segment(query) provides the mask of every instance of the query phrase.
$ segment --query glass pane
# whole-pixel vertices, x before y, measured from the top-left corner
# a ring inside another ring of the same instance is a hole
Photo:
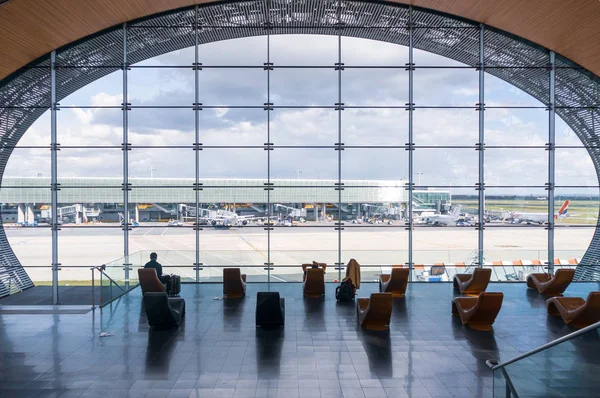
[[[485,212],[488,225],[508,225],[512,224],[531,225],[541,225],[547,222],[548,207],[547,192],[544,188],[491,188],[485,190]]]
[[[242,66],[263,66],[267,59],[267,36],[255,36],[208,43],[199,46],[199,54],[200,62],[205,66],[226,66],[231,65]],[[208,29],[209,34],[213,31]]]
[[[414,72],[414,101],[416,106],[465,106],[472,107],[471,111],[475,113],[474,109],[479,100],[479,79],[477,71],[473,68],[466,68],[462,67],[454,68],[425,68],[421,69],[417,68]]]
[[[474,227],[454,228],[426,225],[417,225],[413,233],[413,258],[414,266],[413,281],[433,282],[452,281],[453,275],[457,273],[456,264],[474,264],[477,260],[478,234]]]
[[[379,273],[389,273],[392,265],[401,265],[405,266],[408,261],[408,232],[398,212],[399,207],[384,207],[380,210],[376,207],[362,206],[363,210],[360,215],[367,218],[367,222],[358,223],[359,218],[355,218],[356,222],[352,221],[346,221],[342,233],[342,262],[345,266],[352,257],[361,264],[361,282],[377,282]],[[360,206],[352,206],[357,208]]]
[[[372,180],[385,181],[385,185],[402,186],[407,181],[408,173],[408,156],[407,151],[403,148],[346,148],[341,152],[342,168],[342,177],[343,181],[361,180],[365,185],[369,185]]]
[[[276,106],[327,106],[334,107],[338,100],[338,72],[333,68],[329,69],[293,68],[271,70],[270,77],[271,102]]]
[[[66,108],[57,113],[57,139],[61,146],[121,146],[123,139],[123,113],[121,109],[107,108],[93,108],[89,109],[77,108]],[[49,143],[50,138],[48,134],[48,139],[43,141]]]
[[[333,185],[338,176],[338,152],[331,148],[324,149],[284,148],[277,148],[270,153],[271,170],[270,174],[272,179],[318,180],[329,180],[320,184]]]
[[[225,180],[234,178],[241,179],[267,180],[267,152],[262,148],[204,148],[200,154],[200,176],[204,181],[204,185],[231,185]],[[205,179],[219,179],[219,181],[211,181]]]
[[[105,76],[88,84],[60,100],[60,106],[114,106],[118,107],[122,106],[123,100],[123,74],[122,70],[116,70],[104,69],[100,72],[107,74]],[[75,77],[88,74],[87,68],[83,69],[73,68],[57,68],[56,72],[57,88],[57,94],[60,96],[63,90],[70,90],[69,86]],[[65,88],[61,88],[64,84]],[[64,91],[65,94],[69,91]]]
[[[555,201],[554,214],[556,217],[555,222],[557,226],[596,226],[598,220],[599,204],[599,192],[598,188],[556,188],[554,193]]]
[[[416,145],[437,146],[474,146],[479,140],[479,120],[478,113],[471,109],[418,109],[414,111],[414,141]]]
[[[588,149],[584,148],[557,148],[555,151],[555,184],[558,186],[598,186],[598,179],[592,159],[589,154]]]
[[[193,46],[182,49],[166,53],[137,63],[133,65],[134,68],[141,66],[147,67],[158,66],[188,66],[191,68],[194,58],[195,49],[192,44],[189,44]],[[141,40],[134,34],[143,31],[149,31],[156,32],[159,34],[172,34],[175,29],[180,36],[180,40],[184,29],[187,30],[188,40],[194,41],[194,32],[193,28],[180,26],[171,29],[167,28],[162,29],[154,27],[140,28],[133,28],[129,30],[128,44],[130,48],[135,50],[139,48],[138,42],[143,45],[146,40],[145,38]]]
[[[195,178],[195,155],[194,151],[191,147],[183,149],[155,148],[135,148],[129,151],[129,176],[132,178],[163,178],[183,180],[181,185],[191,184],[195,181],[188,180]]]
[[[108,178],[113,178],[121,180],[117,185],[121,187],[122,181],[122,174],[123,151],[118,148],[105,149],[93,148],[62,148],[57,155],[58,182],[64,185],[71,185],[77,182],[72,180],[82,181],[91,180],[90,183],[94,184],[93,179],[97,177]]]
[[[269,37],[270,55],[270,61],[276,66],[330,66],[333,68],[334,64],[338,62],[338,38],[334,36],[318,35],[273,35]],[[266,55],[264,62],[266,62]]]
[[[525,75],[533,80],[537,80],[542,84],[546,85],[545,91],[549,89],[548,85],[549,79],[548,69],[544,66],[543,68],[535,69],[530,68],[526,69],[502,68],[487,69],[488,73],[485,74],[485,86],[484,93],[486,106],[516,106],[539,107],[546,107],[543,103],[526,92],[503,80],[499,77],[513,77],[516,75]],[[545,93],[544,97],[547,102],[548,93]]]
[[[201,71],[199,75],[199,83],[200,87],[199,94],[201,103],[206,106],[264,106],[267,98],[267,72],[260,68],[247,69],[241,68],[206,68]]]
[[[346,108],[342,113],[342,140],[346,145],[355,146],[371,146],[375,145],[398,146],[404,146],[408,141],[408,112],[403,109],[358,109]]]
[[[387,68],[383,69],[373,68],[362,69],[346,68],[342,73],[342,99],[345,105],[350,106],[389,106],[404,107],[408,100],[408,73],[402,68]]]
[[[199,112],[199,118],[200,132],[199,130],[200,141],[203,145],[212,146],[219,145],[260,146],[267,142],[267,113],[264,109],[216,108],[206,109]],[[290,128],[286,124],[285,128]]]
[[[400,67],[403,72],[408,60],[408,47],[374,40],[351,37],[342,37],[342,61],[346,67],[351,66],[391,66]],[[406,29],[399,28],[394,30],[396,34],[409,34]]]
[[[548,154],[546,150],[541,148],[495,148],[485,150],[485,180],[486,186],[544,186],[548,179]]]
[[[338,111],[330,108],[312,108],[308,109],[276,109],[271,112],[270,137],[270,142],[276,145],[311,146],[332,146],[339,141],[338,128]],[[265,141],[256,140],[255,145],[262,145]],[[264,135],[266,138],[266,129]]]
[[[484,263],[492,269],[492,281],[525,281],[528,274],[545,271],[544,265],[547,261],[547,243],[548,231],[542,226],[533,226],[526,228],[519,226],[488,224],[484,233]]]
[[[194,102],[194,73],[190,65],[190,68],[133,68],[128,73],[129,102],[134,106],[186,106],[191,107]]]
[[[2,185],[9,185],[7,178],[12,177],[21,179],[25,178],[28,179],[32,177],[40,178],[44,177],[48,178],[47,185],[49,185],[49,179],[51,171],[50,164],[50,152],[49,148],[37,148],[33,149],[25,148],[14,148],[10,154],[2,180]]]
[[[128,115],[128,137],[129,143],[135,146],[192,146],[195,140],[195,120],[194,111],[190,109],[138,108],[133,108]],[[122,136],[119,141],[122,142]]]
[[[470,149],[464,148],[419,148],[414,151],[414,174],[413,179],[417,187],[424,186],[474,186],[478,180],[478,170],[479,154],[474,148]]]
[[[272,272],[273,277],[272,282],[292,281],[299,282],[303,280],[302,264],[310,264],[314,261],[327,264],[325,275],[325,280],[329,282],[338,281],[338,272],[335,268],[338,261],[338,232],[334,228],[333,220],[329,221],[327,214],[334,211],[334,205],[327,203],[322,203],[318,205],[306,205],[308,221],[304,222],[294,222],[295,227],[286,222],[278,224],[271,233],[271,258],[275,268]],[[320,221],[313,221],[318,207]]]
[[[106,222],[101,225],[87,225],[70,223],[67,219],[70,215],[63,215],[64,221],[60,231],[58,240],[59,262],[66,267],[82,267],[80,268],[69,268],[61,272],[61,280],[65,281],[70,280],[74,285],[78,281],[86,281],[91,279],[90,267],[109,263],[123,257],[123,232],[118,222]]]
[[[489,146],[535,146],[544,147],[548,141],[548,112],[544,109],[499,109],[493,108],[485,110],[485,144]]]

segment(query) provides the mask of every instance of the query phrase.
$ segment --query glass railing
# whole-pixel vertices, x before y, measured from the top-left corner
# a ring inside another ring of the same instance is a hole
[[[487,361],[493,372],[493,398],[526,397],[530,398],[539,397],[599,397],[600,385],[600,378],[597,374],[600,370],[600,337],[598,333],[600,321],[554,341],[506,362],[502,363],[493,360]]]

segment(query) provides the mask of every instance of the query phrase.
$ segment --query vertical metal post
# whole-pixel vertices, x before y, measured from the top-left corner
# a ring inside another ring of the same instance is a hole
[[[555,221],[554,217],[555,207],[555,53],[550,50],[549,98],[548,102],[549,120],[549,126],[547,150],[548,150],[548,181],[547,185],[548,193],[548,271],[551,275],[554,270],[554,231]]]
[[[271,112],[272,106],[270,94],[270,73],[272,69],[272,66],[270,58],[270,34],[271,30],[270,19],[270,1],[267,0],[266,40],[267,62],[266,61],[267,83],[267,94],[265,108],[267,112],[267,167],[267,228],[267,261],[266,265],[269,291],[270,291],[271,273],[272,268],[271,243],[271,232],[273,229],[272,225],[273,207],[271,203],[271,190],[273,189],[271,179],[271,153],[272,145],[270,132]]]
[[[477,262],[479,267],[483,267],[484,261],[484,244],[485,202],[485,190],[484,186],[485,182],[484,170],[485,128],[484,118],[485,106],[485,83],[484,78],[485,74],[484,31],[484,25],[481,23],[479,35],[479,66],[478,70],[479,76],[479,102],[477,106],[479,118],[479,135],[478,142],[476,146],[479,154],[479,171],[477,187],[478,193],[478,223],[477,227],[478,235],[478,251]]]
[[[52,262],[51,266],[52,270],[52,299],[53,305],[59,304],[58,277],[59,266],[58,257],[58,200],[57,195],[58,191],[57,172],[57,153],[58,149],[57,130],[56,74],[56,52],[52,50],[51,55],[51,135],[51,198],[52,238]]]
[[[336,229],[338,233],[338,258],[337,262],[338,274],[338,280],[341,281],[342,257],[342,211],[341,207],[343,186],[342,183],[342,152],[343,148],[342,133],[342,112],[343,108],[342,97],[342,72],[343,68],[342,57],[342,31],[341,8],[341,2],[338,2],[338,44],[338,63],[337,67],[338,75],[338,102],[337,106],[338,120],[338,135],[337,139],[338,167],[338,179],[337,183],[338,199],[338,220]],[[324,203],[323,209],[325,212],[326,207]]]
[[[414,101],[413,94],[414,64],[413,39],[414,31],[412,19],[413,17],[413,10],[411,6],[409,9],[409,22],[408,26],[409,30],[409,62],[407,66],[409,87],[408,97],[408,110],[409,114],[408,125],[408,141],[407,145],[408,153],[408,221],[407,225],[408,233],[408,255],[409,281],[412,281],[413,269],[414,269],[413,262],[413,193],[414,187],[413,170],[414,140],[413,121]]]
[[[128,112],[130,108],[128,101],[128,82],[127,78],[128,74],[127,47],[127,23],[123,23],[123,28],[123,88],[123,137],[123,142],[122,146],[123,156],[123,190],[124,212],[123,228],[124,234],[124,262],[123,267],[125,271],[125,280],[128,284],[130,267],[129,254],[129,195],[128,166],[128,152],[130,148],[128,141]]]
[[[195,158],[195,184],[194,188],[195,192],[195,268],[195,280],[198,284],[200,280],[200,229],[199,222],[200,214],[200,174],[199,170],[200,164],[200,134],[199,129],[200,125],[199,82],[199,30],[198,23],[199,19],[198,10],[198,5],[196,5],[195,12],[195,18],[194,27],[195,31],[194,76],[194,84],[195,98],[194,102],[195,128],[194,150]]]
[[[92,283],[92,309],[95,309],[95,277],[94,270],[95,272],[95,267],[91,267],[90,269],[92,273],[92,279],[91,277]]]

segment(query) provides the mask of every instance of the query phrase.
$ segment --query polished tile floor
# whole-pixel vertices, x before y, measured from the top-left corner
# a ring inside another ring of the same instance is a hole
[[[183,285],[182,294],[187,304],[187,316],[183,327],[169,331],[149,331],[139,289],[104,308],[86,314],[0,315],[0,397],[149,397],[284,397],[491,397],[493,376],[485,361],[492,358],[506,360],[573,331],[558,319],[546,317],[544,298],[526,290],[525,284],[491,284],[487,291],[502,291],[506,295],[493,332],[478,332],[462,326],[450,313],[450,301],[455,295],[451,284],[410,284],[406,298],[395,300],[390,332],[367,332],[357,328],[354,305],[337,304],[334,298],[335,284],[327,285],[326,299],[303,299],[301,284],[283,284],[248,284],[248,297],[240,300],[219,300],[222,286],[218,284]],[[286,300],[286,324],[284,329],[273,331],[257,330],[254,325],[256,291],[279,291]],[[597,336],[584,341],[570,353],[583,359],[596,360],[600,351]],[[567,296],[586,296],[589,291],[600,290],[599,283],[580,283],[569,286]],[[362,284],[360,297],[376,291],[377,284]],[[535,364],[541,372],[549,365],[539,358]],[[113,332],[112,337],[99,337],[100,332]]]

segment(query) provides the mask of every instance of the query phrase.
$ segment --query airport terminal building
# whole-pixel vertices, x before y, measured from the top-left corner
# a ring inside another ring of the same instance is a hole
[[[270,214],[286,217],[292,212],[295,218],[303,217],[310,220],[324,219],[329,214],[333,218],[347,220],[369,218],[376,214],[389,219],[398,220],[407,218],[408,190],[405,181],[366,180],[362,181],[345,181],[344,186],[347,190],[339,191],[327,189],[336,183],[332,180],[283,180],[271,179],[275,187],[270,191],[265,190],[265,180],[253,179],[204,179],[200,181],[199,209],[230,209],[242,216],[264,216],[269,214],[268,205],[272,207]],[[194,221],[196,194],[194,187],[195,179],[131,178],[130,182],[135,187],[129,194],[130,216],[135,222],[181,220]],[[123,214],[123,192],[120,178],[62,178],[58,201],[60,219],[78,224],[87,221],[119,222],[119,213]],[[8,178],[4,179],[0,197],[2,207],[2,220],[6,223],[33,224],[40,221],[48,223],[51,218],[51,193],[46,187],[50,181],[40,177],[24,178]],[[449,191],[431,189],[425,191],[413,190],[413,201],[416,211],[447,212],[452,203]]]

